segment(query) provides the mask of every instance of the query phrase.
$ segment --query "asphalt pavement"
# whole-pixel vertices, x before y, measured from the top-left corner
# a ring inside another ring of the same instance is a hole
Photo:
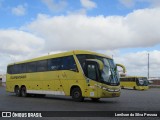
[[[92,101],[88,98],[86,98],[84,102],[74,102],[71,97],[65,96],[58,96],[48,95],[45,97],[36,97],[32,96],[28,97],[18,97],[13,93],[9,93],[5,91],[5,87],[0,87],[0,111],[160,111],[160,88],[152,88],[148,90],[144,91],[132,90],[122,89],[121,92],[121,96],[116,98],[103,98],[99,100],[101,101],[95,102]],[[145,118],[145,120],[150,120],[151,118],[150,116],[149,118]],[[120,118],[118,119],[123,119],[125,120],[127,118]],[[71,119],[75,119],[72,116]],[[93,119],[97,119],[99,118],[95,118]],[[119,118],[115,118],[113,119],[117,119]],[[77,119],[82,119],[80,118],[79,118]],[[135,119],[133,118],[132,118],[130,119]]]

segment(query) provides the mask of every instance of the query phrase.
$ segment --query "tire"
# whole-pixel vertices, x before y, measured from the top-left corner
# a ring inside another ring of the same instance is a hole
[[[136,90],[136,87],[134,85],[133,89]]]
[[[101,99],[99,98],[91,98],[92,101],[97,102]]]
[[[77,88],[73,88],[72,93],[72,99],[77,102],[81,102],[84,101],[84,97],[82,97],[82,93],[80,89],[81,88],[75,87]]]
[[[21,91],[17,85],[15,88],[15,92],[16,96],[20,97],[21,95]]]
[[[27,97],[26,87],[22,87],[21,89],[21,93],[22,97]]]

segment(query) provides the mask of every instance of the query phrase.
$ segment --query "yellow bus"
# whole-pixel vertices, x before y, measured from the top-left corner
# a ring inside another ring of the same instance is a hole
[[[120,84],[121,88],[125,88],[139,90],[146,90],[150,87],[148,85],[149,83],[147,79],[147,77],[143,77],[133,76],[128,76],[124,77],[120,77]]]
[[[26,97],[29,94],[39,94],[44,95],[48,94],[55,95],[59,95],[72,96],[74,101],[82,101],[86,98],[90,98],[95,101],[99,100],[101,98],[116,97],[120,97],[120,85],[119,78],[116,66],[114,63],[113,59],[108,56],[94,52],[79,50],[64,52],[59,54],[49,55],[24,61],[11,64],[7,65],[7,71],[6,90],[9,92],[14,92],[18,96]]]

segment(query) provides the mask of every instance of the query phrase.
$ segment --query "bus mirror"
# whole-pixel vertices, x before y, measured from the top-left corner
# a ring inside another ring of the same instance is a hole
[[[99,67],[99,70],[102,71],[104,67],[103,61],[102,63],[99,59],[97,62]]]
[[[85,63],[87,66],[88,63],[97,64],[99,70],[102,71],[104,67],[104,65],[102,61],[95,59],[87,59]]]

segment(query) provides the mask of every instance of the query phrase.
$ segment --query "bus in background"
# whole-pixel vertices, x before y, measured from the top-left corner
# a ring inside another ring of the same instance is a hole
[[[149,85],[148,87],[149,82],[147,78],[148,77],[144,77],[132,76],[126,76],[124,77],[120,77],[120,84],[121,88],[133,89],[138,90],[145,90],[149,89]]]
[[[119,97],[120,95],[120,83],[116,65],[111,57],[96,53],[97,52],[84,51],[80,50],[71,51],[52,55],[45,56],[24,61],[11,64],[8,65],[7,68],[6,90],[9,92],[15,92],[16,95],[25,97],[29,94],[39,94],[43,95],[47,94],[58,95],[72,96],[74,101],[82,101],[86,98],[90,98],[95,101],[99,100],[100,98]]]

